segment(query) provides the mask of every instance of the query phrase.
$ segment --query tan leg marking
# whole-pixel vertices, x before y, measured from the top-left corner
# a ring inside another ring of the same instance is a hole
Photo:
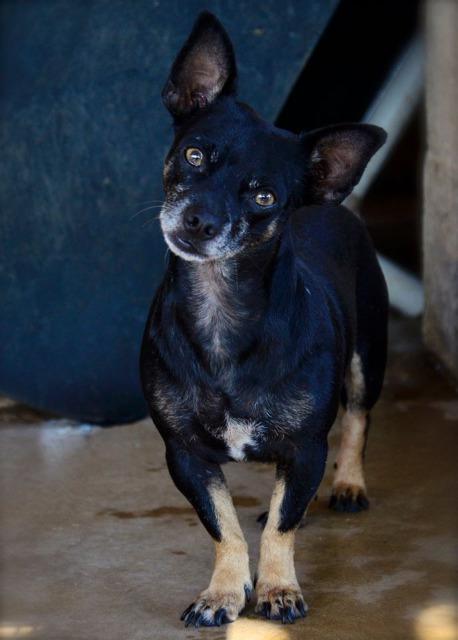
[[[261,538],[260,558],[258,568],[258,579],[256,587],[257,599],[256,611],[272,619],[281,619],[285,622],[291,622],[297,617],[305,615],[306,607],[297,579],[294,564],[294,552],[295,530],[283,533],[278,530],[280,522],[280,510],[285,491],[285,484],[283,480],[277,480],[270,504],[268,519]]]
[[[334,479],[334,486],[341,484],[354,485],[364,490],[366,488],[363,471],[363,455],[365,439],[365,433],[367,417],[365,412],[355,413],[347,410],[342,417],[342,433],[340,446],[337,458],[337,467]]]
[[[368,508],[369,504],[366,493],[366,487],[363,470],[363,458],[366,436],[366,430],[368,418],[367,412],[361,409],[364,397],[365,386],[361,360],[360,356],[355,351],[346,374],[346,387],[348,399],[347,409],[342,417],[342,430],[341,441],[336,463],[336,471],[334,477],[330,507],[338,511],[349,512],[357,512]]]
[[[341,441],[336,463],[336,469],[333,482],[331,504],[336,510],[347,511],[357,511],[365,509],[369,506],[366,493],[366,485],[363,470],[363,456],[365,441],[365,434],[367,422],[367,413],[354,411],[350,409],[345,412],[342,419],[342,430]]]
[[[348,397],[348,406],[350,409],[360,406],[364,397],[365,385],[361,359],[358,353],[354,352],[348,369],[346,373],[346,381],[345,379]]]
[[[245,605],[247,595],[252,589],[249,567],[248,547],[241,530],[229,491],[225,485],[215,484],[209,488],[209,493],[213,502],[221,533],[221,542],[215,542],[215,565],[209,587],[201,593],[193,604],[187,609],[183,618],[187,624],[209,626],[235,620]]]

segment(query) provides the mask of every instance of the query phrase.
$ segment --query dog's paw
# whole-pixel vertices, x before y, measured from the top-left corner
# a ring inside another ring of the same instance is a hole
[[[308,608],[298,587],[263,587],[258,585],[257,590],[257,603],[255,611],[265,617],[272,620],[280,620],[285,624],[290,624],[294,623],[296,619],[307,615]]]
[[[197,600],[186,609],[181,616],[181,620],[185,622],[186,627],[192,625],[196,627],[205,626],[209,627],[216,626],[232,622],[236,619],[251,597],[252,589],[251,585],[245,585],[242,592],[221,592],[206,590],[201,593]]]
[[[361,486],[343,483],[339,483],[333,487],[332,494],[329,503],[329,507],[335,511],[339,512],[354,513],[369,509],[369,501],[366,494],[365,489]]]

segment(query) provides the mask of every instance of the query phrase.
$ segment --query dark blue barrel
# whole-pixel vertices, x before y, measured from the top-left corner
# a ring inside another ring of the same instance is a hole
[[[165,249],[156,219],[158,208],[137,212],[161,201],[161,164],[172,134],[169,117],[161,103],[160,92],[175,54],[185,39],[199,11],[207,7],[221,19],[233,39],[239,63],[240,96],[269,118],[275,117],[336,6],[338,0],[266,0],[260,4],[247,1],[149,0],[43,0],[28,2],[3,1],[1,5],[0,230],[0,391],[31,406],[83,421],[105,424],[130,421],[146,414],[138,377],[139,347],[149,304],[163,271]]]

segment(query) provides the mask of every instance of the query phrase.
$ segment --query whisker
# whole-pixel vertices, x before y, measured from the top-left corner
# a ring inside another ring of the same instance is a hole
[[[152,205],[142,209],[134,214],[129,218],[130,221],[142,213],[143,213],[152,209],[158,209],[162,208],[162,205]]]
[[[154,203],[161,203],[165,200],[161,199],[150,199],[152,200],[141,201],[137,203],[134,204],[138,205]]]
[[[142,223],[142,228],[145,228],[153,223],[157,222],[160,218],[160,216],[155,216],[147,220]]]

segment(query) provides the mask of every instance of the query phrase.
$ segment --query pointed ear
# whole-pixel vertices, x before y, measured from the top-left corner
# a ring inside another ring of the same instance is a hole
[[[320,204],[324,203],[339,204],[348,196],[359,181],[366,166],[372,156],[386,140],[386,132],[379,127],[373,125],[357,124],[344,124],[325,128],[301,135],[308,156],[308,175],[309,195],[312,204]]]
[[[220,95],[235,92],[236,68],[234,51],[229,37],[221,24],[214,15],[208,12],[203,12],[199,16],[188,39],[179,53],[173,64],[169,78],[162,92],[163,102],[173,116],[178,118],[206,106],[215,100]]]

